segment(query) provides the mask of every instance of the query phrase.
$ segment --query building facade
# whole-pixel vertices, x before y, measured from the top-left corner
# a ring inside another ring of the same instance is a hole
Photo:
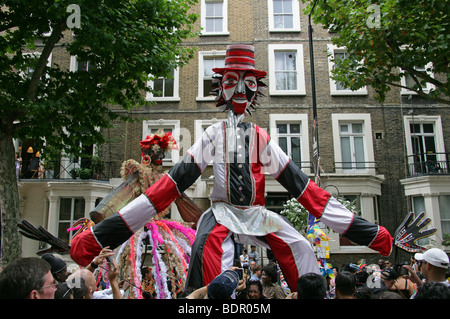
[[[215,107],[215,97],[209,94],[212,78],[212,67],[223,67],[227,44],[253,44],[255,51],[256,68],[267,71],[265,96],[258,99],[260,106],[245,120],[253,122],[266,129],[285,151],[310,177],[314,180],[313,157],[315,146],[312,101],[311,62],[308,34],[308,16],[303,14],[304,5],[296,0],[201,0],[192,10],[200,16],[197,23],[202,30],[199,36],[184,43],[197,49],[196,57],[182,68],[173,70],[173,79],[156,79],[148,84],[162,93],[146,96],[148,104],[133,111],[132,116],[139,121],[114,123],[114,127],[103,131],[110,143],[87,150],[95,153],[107,166],[108,174],[97,180],[92,177],[87,180],[64,178],[55,179],[43,172],[35,179],[20,179],[22,199],[21,206],[25,218],[35,224],[44,225],[50,232],[70,238],[65,231],[74,220],[88,215],[98,201],[120,184],[120,164],[127,159],[140,160],[139,141],[160,128],[172,131],[181,149],[168,154],[163,164],[168,171],[208,126],[227,117]],[[345,49],[333,46],[331,39],[335,34],[313,24],[313,42],[318,134],[318,148],[320,159],[320,185],[334,195],[342,196],[354,202],[362,217],[384,226],[393,234],[408,212],[425,212],[438,232],[426,244],[450,250],[441,244],[444,234],[450,233],[450,181],[448,156],[450,144],[450,128],[444,124],[450,115],[448,106],[427,101],[409,92],[393,88],[382,105],[378,102],[371,87],[366,87],[352,92],[330,78],[330,71],[333,67],[330,56],[345,56]],[[362,257],[375,264],[380,255],[366,247],[357,246],[335,233],[330,233],[330,262],[339,266],[344,263],[355,262]],[[208,207],[213,178],[211,169],[207,170],[186,192],[203,211]],[[266,179],[266,207],[278,212],[290,197],[286,190],[268,175]],[[51,58],[65,60],[74,71],[89,66],[77,64],[76,58],[54,52]],[[25,255],[34,255],[37,245],[24,238],[23,249]],[[83,164],[73,159],[65,160],[79,169]],[[172,205],[172,218],[179,218],[176,206]],[[410,260],[406,254],[402,260]]]

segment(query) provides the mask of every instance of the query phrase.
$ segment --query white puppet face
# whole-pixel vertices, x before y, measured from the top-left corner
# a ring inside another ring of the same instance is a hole
[[[257,79],[254,73],[250,71],[239,71],[231,70],[224,73],[222,80],[222,95],[226,103],[232,103],[234,113],[239,114],[243,114],[247,108],[251,105],[257,94]]]

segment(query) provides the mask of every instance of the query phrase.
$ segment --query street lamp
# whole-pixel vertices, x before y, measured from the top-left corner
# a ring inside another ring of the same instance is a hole
[[[314,61],[313,44],[312,33],[311,16],[316,6],[317,0],[314,0],[313,5],[309,14],[308,24],[309,42],[310,60],[311,78],[312,98],[313,120],[314,135],[313,152],[313,157],[315,160],[315,164],[313,164],[315,172],[315,181],[319,186],[320,178],[320,158],[319,149],[318,126],[317,114],[316,97],[315,82]]]

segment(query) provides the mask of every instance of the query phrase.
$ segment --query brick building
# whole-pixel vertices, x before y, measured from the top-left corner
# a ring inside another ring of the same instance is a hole
[[[180,151],[173,151],[163,162],[167,170],[175,163],[208,125],[226,118],[215,106],[214,97],[209,95],[212,68],[223,66],[226,45],[236,43],[252,44],[255,48],[256,68],[267,71],[265,96],[259,99],[260,105],[247,120],[254,122],[266,129],[295,162],[314,180],[314,172],[312,168],[314,136],[312,102],[310,49],[308,39],[308,17],[302,13],[303,5],[300,1],[244,0],[228,0],[216,1],[200,0],[193,10],[199,14],[198,27],[203,27],[201,35],[184,43],[197,49],[196,57],[187,65],[174,71],[174,79],[158,79],[148,84],[161,91],[160,96],[147,96],[148,104],[132,112],[135,122],[116,122],[114,128],[103,131],[110,143],[96,148],[103,161],[112,164],[108,181],[59,179],[20,180],[22,194],[34,194],[22,199],[23,216],[36,224],[46,225],[51,233],[62,234],[65,226],[83,215],[87,216],[98,201],[120,183],[119,166],[126,159],[140,159],[139,141],[160,128],[172,131],[180,146]],[[444,124],[450,115],[448,106],[425,101],[412,93],[393,88],[383,105],[375,100],[373,88],[368,87],[355,91],[349,91],[330,79],[330,70],[333,66],[326,53],[345,55],[345,48],[335,48],[330,41],[335,34],[313,25],[314,58],[322,186],[331,193],[353,200],[365,219],[383,225],[393,234],[408,211],[425,212],[439,232],[427,244],[440,247],[443,235],[450,232],[450,177],[448,169],[448,157],[450,141],[450,128]],[[331,263],[339,265],[364,258],[369,262],[377,262],[378,254],[367,248],[354,245],[335,234],[330,234]],[[208,208],[213,176],[208,168],[203,175],[186,193],[204,210]],[[266,206],[278,212],[290,196],[279,184],[268,176],[266,180]],[[53,59],[65,59],[72,69],[77,70],[76,59],[54,53]],[[24,238],[24,254],[32,255],[36,250],[31,242]],[[408,261],[408,256],[400,252],[391,256]],[[177,218],[176,207],[172,206],[172,218]],[[29,188],[40,190],[30,193]]]

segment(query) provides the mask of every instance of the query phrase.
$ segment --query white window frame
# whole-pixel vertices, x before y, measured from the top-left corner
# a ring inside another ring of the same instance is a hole
[[[404,119],[405,139],[408,165],[414,164],[414,158],[409,155],[413,155],[413,146],[411,140],[411,135],[410,124],[434,124],[435,144],[437,154],[436,159],[439,162],[445,162],[445,150],[443,130],[441,116],[414,115],[405,115]]]
[[[142,131],[142,141],[149,135],[151,135],[151,129],[156,129],[172,128],[172,134],[174,138],[178,145],[180,144],[180,120],[168,120],[160,119],[158,120],[144,120],[142,126],[143,124]],[[179,150],[172,150],[170,159],[165,158],[163,161],[163,165],[167,165],[171,166],[175,164],[179,161]]]
[[[340,124],[344,122],[362,122],[363,124],[364,145],[365,163],[373,163],[375,162],[373,146],[372,130],[371,125],[371,118],[370,114],[366,113],[354,113],[352,114],[332,114],[333,146],[334,144],[334,159],[336,163],[342,163],[341,142],[340,133]],[[363,169],[344,169],[340,167],[335,168],[336,173],[347,173],[364,174],[375,175],[375,167],[371,167],[373,166]]]
[[[297,0],[292,0],[293,27],[291,28],[277,28],[275,27],[274,18],[274,11],[273,0],[268,0],[268,7],[269,27],[269,31],[272,32],[299,32],[301,31],[300,20],[300,12],[299,1]]]
[[[207,36],[210,35],[229,35],[228,26],[228,0],[201,0],[201,35]],[[208,32],[206,29],[206,3],[208,2],[214,2],[218,3],[222,2],[223,21],[222,30],[221,32]]]
[[[423,69],[428,71],[425,72],[429,75],[429,76],[434,78],[434,74],[431,70],[432,70],[433,66],[432,62],[429,62]],[[401,89],[401,95],[417,95],[418,93],[403,87]],[[425,93],[429,93],[432,89],[435,89],[435,85],[431,84],[432,83],[427,82],[426,87],[422,88]],[[402,76],[401,79],[401,83],[402,87],[407,85],[406,80],[406,76]],[[422,69],[420,68],[416,67],[416,69]],[[401,71],[404,72],[406,71]]]
[[[328,62],[329,75],[330,85],[330,95],[334,96],[347,95],[345,96],[354,95],[367,95],[367,87],[365,86],[360,88],[360,89],[353,91],[349,89],[339,90],[337,88],[336,81],[331,78],[332,73],[331,72],[333,69],[335,64],[332,60],[334,59],[334,53],[337,52],[345,52],[347,48],[343,47],[339,47],[333,44],[327,44]]]
[[[270,131],[270,135],[272,140],[278,142],[278,136],[277,123],[300,123],[301,155],[301,163],[310,163],[309,141],[308,120],[308,114],[302,114],[294,113],[290,114],[289,113],[285,114],[269,114]],[[308,166],[309,167],[301,168],[305,174],[310,174],[312,169]]]
[[[77,72],[78,70],[78,60],[77,56],[73,55],[70,58],[70,71],[73,72]]]
[[[204,59],[209,57],[214,58],[219,58],[223,57],[224,61],[226,56],[226,51],[222,50],[218,51],[216,50],[212,50],[214,51],[199,51],[198,60],[198,94],[196,100],[199,101],[214,101],[216,97],[214,96],[203,96],[204,86],[204,76],[203,78],[204,70]]]
[[[269,60],[269,91],[270,95],[285,95],[283,96],[291,95],[295,96],[302,95],[306,95],[305,84],[304,60],[303,49],[303,44],[269,44],[268,48]],[[297,56],[297,82],[298,86],[296,90],[276,90],[275,61],[275,52],[278,51],[284,52],[289,51],[295,52]]]
[[[69,223],[69,225],[71,225],[80,218],[74,218],[75,200],[80,199],[84,200],[83,215],[86,216],[86,198],[83,196],[77,196],[69,197],[63,196],[58,199],[58,206],[57,227],[57,233],[58,235],[61,225],[61,223]],[[71,200],[71,204],[70,219],[66,220],[62,220],[60,219],[61,209],[61,203],[62,199],[69,199]],[[70,231],[68,236],[69,238],[69,242],[72,238],[75,231]]]
[[[173,80],[174,80],[173,95],[174,96],[161,96],[163,97],[156,96],[151,92],[147,92],[146,95],[146,100],[149,101],[173,101],[175,102],[180,101],[179,92],[179,69],[178,67],[174,69]],[[154,80],[150,80],[147,82],[147,86],[153,88]],[[167,78],[160,77],[159,79],[166,80]],[[151,78],[151,75],[148,76]]]

